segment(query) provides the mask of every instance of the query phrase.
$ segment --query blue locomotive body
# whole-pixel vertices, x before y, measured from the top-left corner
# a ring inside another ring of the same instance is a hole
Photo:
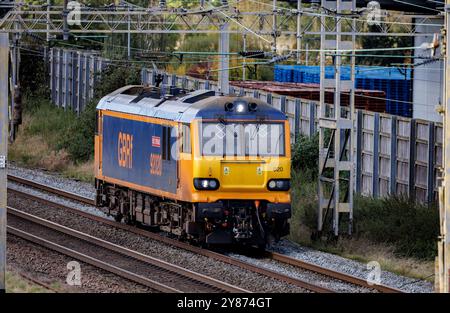
[[[140,121],[110,116],[104,116],[103,121],[102,133],[103,137],[103,153],[102,164],[103,174],[108,177],[142,186],[146,186],[172,193],[176,193],[178,175],[177,171],[176,148],[176,137],[172,136],[173,132],[172,127]],[[174,148],[174,155],[170,150]]]

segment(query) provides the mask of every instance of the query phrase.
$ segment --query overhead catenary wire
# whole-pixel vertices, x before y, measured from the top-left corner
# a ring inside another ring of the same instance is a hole
[[[399,25],[422,26],[432,26],[436,27],[439,26],[443,26],[443,24],[432,24],[416,22],[409,22],[387,21],[383,21],[380,23],[387,24]],[[325,14],[323,13],[309,12],[306,11],[301,14],[306,15],[320,17],[336,18],[343,19],[354,20],[354,18],[351,18],[343,16],[338,16],[334,14]],[[244,1],[249,1],[255,3],[256,3],[270,7],[272,7],[272,4],[266,3],[256,0],[246,0]],[[296,12],[296,10],[294,9],[284,7],[280,6],[276,6],[278,10],[283,10],[289,12]],[[357,22],[362,22],[366,23],[367,22],[364,18],[364,20],[360,20],[356,19]],[[401,15],[401,17],[409,18],[408,17],[410,16],[406,15]]]

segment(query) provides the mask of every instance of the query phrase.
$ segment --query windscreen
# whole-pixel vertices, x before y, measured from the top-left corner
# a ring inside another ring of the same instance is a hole
[[[285,148],[284,123],[274,123],[238,122],[234,123],[208,122],[202,122],[200,128],[200,139],[201,155],[206,156],[259,156],[263,157],[276,156],[285,156]]]

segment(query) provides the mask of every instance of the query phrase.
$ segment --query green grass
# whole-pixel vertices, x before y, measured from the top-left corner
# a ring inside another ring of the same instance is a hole
[[[402,275],[411,277],[431,280],[434,272],[434,258],[436,251],[436,243],[438,231],[438,212],[436,207],[421,205],[404,198],[398,198],[375,199],[360,197],[356,197],[354,211],[354,235],[350,238],[341,236],[337,242],[324,240],[312,240],[311,235],[317,226],[318,191],[317,179],[308,169],[292,170],[292,205],[291,232],[288,239],[303,245],[365,263],[372,261],[378,261],[383,269]]]
[[[68,130],[77,122],[77,118],[75,114],[56,107],[47,100],[40,98],[33,98],[28,96],[24,100],[25,107],[22,126],[21,124],[15,142],[9,145],[8,154],[8,158],[20,166],[32,168],[38,168],[61,173],[66,177],[89,182],[93,182],[93,163],[92,158],[81,162],[75,162],[69,152],[65,149],[61,147],[61,138],[66,138]]]
[[[31,121],[23,127],[23,134],[28,137],[37,136],[41,136],[52,149],[56,149],[59,145],[61,136],[65,133],[68,128],[76,122],[77,115],[70,111],[66,111],[51,104],[50,101],[43,99],[34,99],[27,98],[28,103],[27,107],[32,107],[25,112],[27,117],[32,117]]]
[[[53,292],[49,290],[28,280],[24,278],[18,274],[11,272],[6,272],[6,292],[9,293],[49,293]]]

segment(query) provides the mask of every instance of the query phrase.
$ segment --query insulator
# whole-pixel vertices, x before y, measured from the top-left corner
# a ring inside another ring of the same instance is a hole
[[[290,54],[282,56],[276,56],[271,59],[268,63],[270,64],[271,63],[276,63],[284,61],[289,59],[292,55]]]
[[[226,0],[221,0],[222,7],[223,6],[228,6],[228,1]]]
[[[240,55],[243,57],[263,57],[267,54],[265,52],[261,50],[256,50],[258,51],[243,51],[239,52],[239,56]]]
[[[320,8],[321,5],[321,1],[319,0],[311,0],[310,5],[311,3],[311,7],[312,9],[316,9]]]
[[[159,5],[161,9],[165,9],[167,8],[167,4],[166,0],[160,0],[159,3]]]

